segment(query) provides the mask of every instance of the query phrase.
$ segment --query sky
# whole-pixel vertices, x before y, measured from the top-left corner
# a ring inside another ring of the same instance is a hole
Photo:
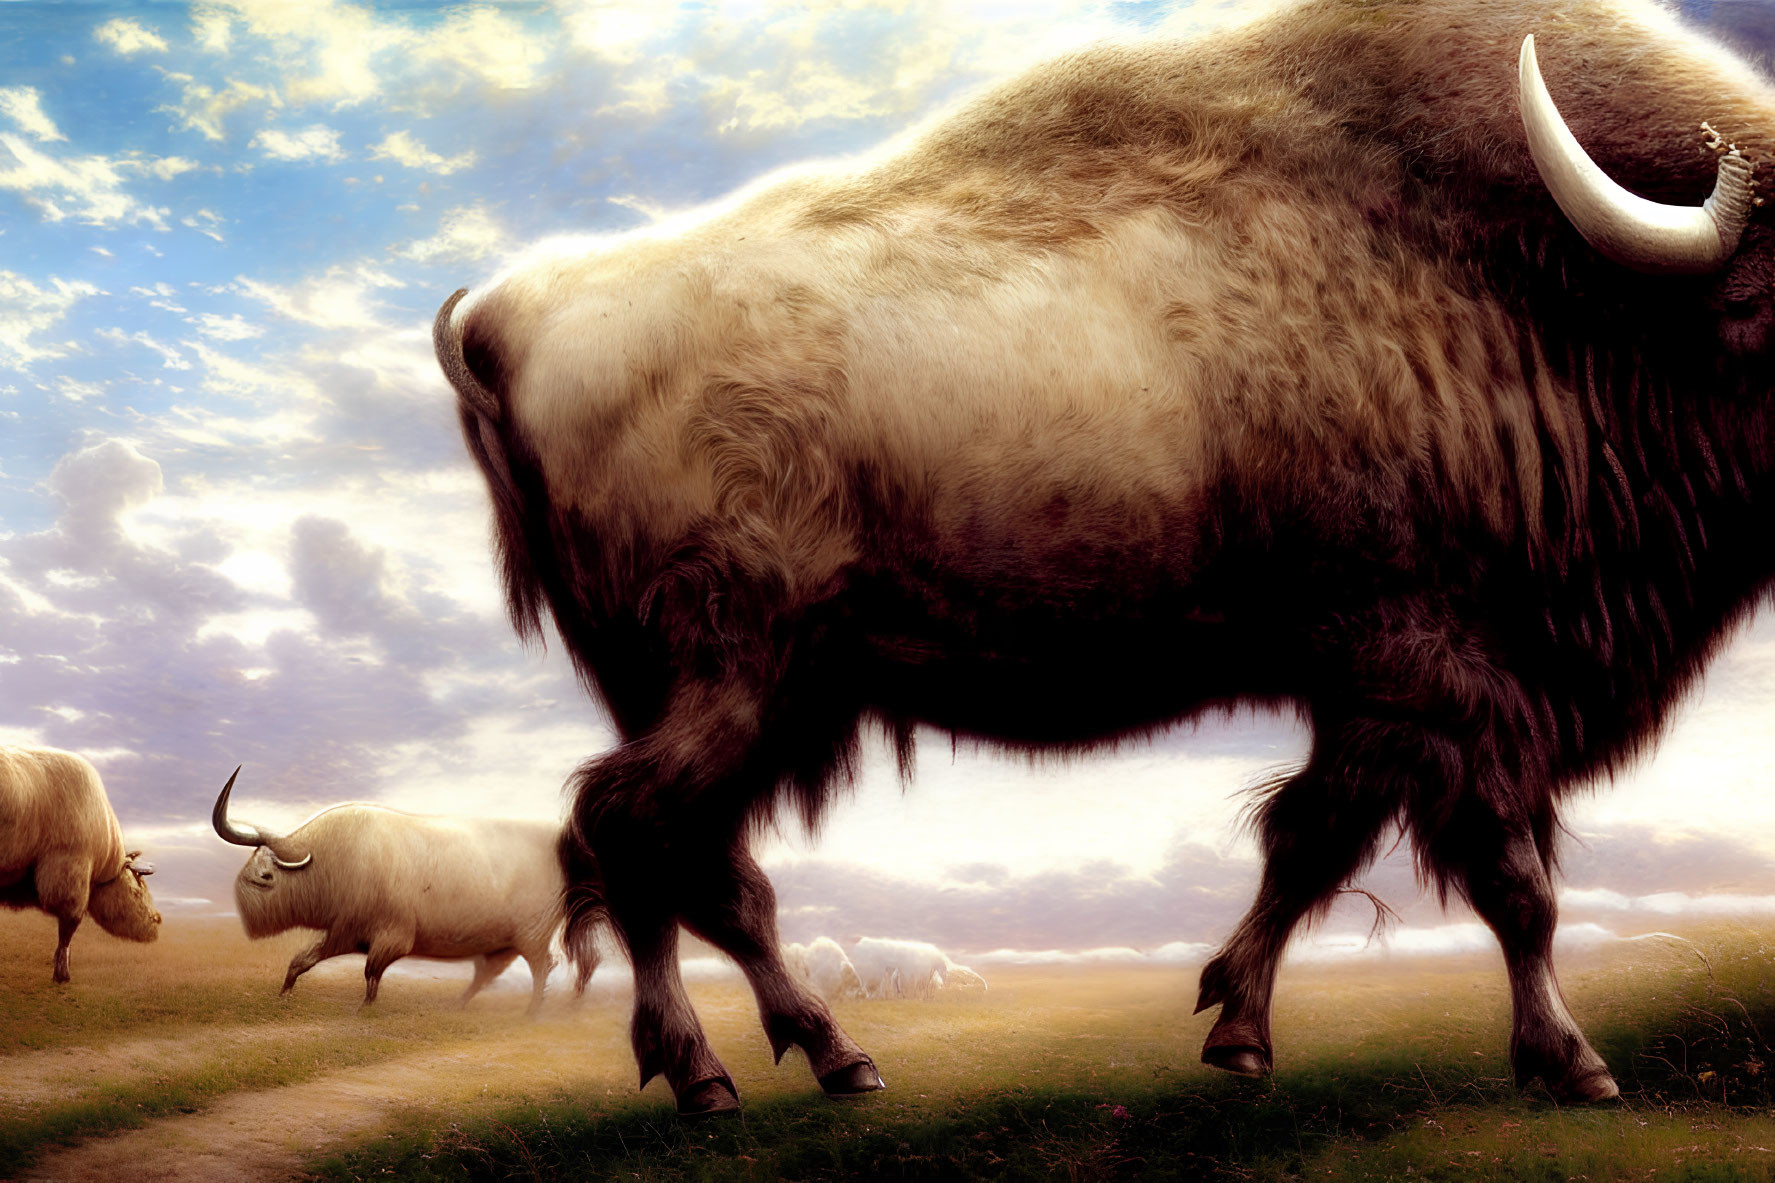
[[[613,742],[611,727],[574,684],[558,645],[526,651],[511,635],[490,563],[488,502],[429,347],[430,318],[449,292],[484,280],[522,245],[552,233],[619,235],[716,199],[783,166],[860,154],[1029,63],[1101,38],[1190,34],[1250,15],[1239,3],[694,3],[356,4],[293,0],[113,5],[0,0],[0,742],[65,746],[96,762],[129,838],[157,864],[156,894],[168,916],[230,909],[229,881],[247,854],[212,835],[207,812],[237,763],[236,817],[278,829],[340,800],[376,801],[419,812],[559,816],[566,773]],[[759,848],[778,885],[785,936],[910,936],[981,954],[1074,956],[1105,947],[1193,954],[1226,936],[1256,884],[1255,851],[1240,822],[1246,787],[1304,754],[1306,735],[1290,717],[1248,714],[1188,726],[1111,754],[1034,764],[923,734],[914,785],[903,792],[884,744],[871,747],[857,791],[815,839],[787,826]],[[1657,755],[1570,809],[1565,913],[1571,933],[1627,935],[1675,920],[1775,911],[1775,797],[1765,786],[1775,755],[1775,624],[1760,616],[1716,664]],[[1467,915],[1442,916],[1419,896],[1402,849],[1368,880],[1406,919],[1394,947],[1478,947],[1488,940]],[[1318,950],[1356,949],[1371,916],[1356,899],[1340,904]],[[1714,0],[1696,13],[1729,25],[1746,0]]]

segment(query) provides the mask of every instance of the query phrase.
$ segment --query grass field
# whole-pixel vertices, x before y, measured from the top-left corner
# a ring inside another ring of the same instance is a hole
[[[1775,989],[1762,932],[1737,926],[1615,946],[1564,968],[1571,1006],[1623,1084],[1622,1102],[1572,1110],[1511,1086],[1505,1059],[1509,1001],[1495,960],[1367,958],[1343,965],[1295,964],[1284,971],[1276,1014],[1277,1076],[1258,1083],[1207,1071],[1196,1059],[1210,1016],[1191,1016],[1194,970],[998,968],[990,992],[958,991],[931,1002],[842,1002],[838,1018],[879,1062],[890,1089],[848,1104],[824,1100],[795,1052],[773,1067],[749,995],[736,980],[693,983],[692,995],[747,1104],[744,1118],[682,1123],[660,1082],[637,1094],[626,1040],[627,992],[605,988],[578,1007],[552,997],[540,1021],[526,1021],[522,991],[497,991],[457,1010],[461,980],[390,978],[374,1012],[358,1013],[361,979],[349,971],[308,977],[288,999],[275,993],[298,937],[249,945],[231,920],[170,918],[160,943],[140,948],[82,931],[74,946],[74,983],[58,990],[48,980],[54,923],[39,915],[0,915],[0,1177],[72,1179],[323,1179],[1226,1178],[1703,1179],[1775,1177],[1775,1051]]]

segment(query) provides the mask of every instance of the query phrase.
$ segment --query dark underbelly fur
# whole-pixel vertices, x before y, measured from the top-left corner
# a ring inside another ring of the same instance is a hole
[[[12,883],[0,883],[0,905],[12,909],[32,909],[40,907],[36,888],[34,867],[24,873],[22,877]]]

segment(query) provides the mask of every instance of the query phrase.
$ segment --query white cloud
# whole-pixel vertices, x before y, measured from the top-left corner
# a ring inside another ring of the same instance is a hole
[[[16,134],[0,133],[0,189],[17,191],[26,202],[39,208],[45,221],[58,222],[75,215],[89,225],[107,225],[115,223],[148,224],[164,231],[169,210],[144,204],[124,191],[120,171],[146,167],[131,160],[115,161],[100,155],[53,157],[37,150]]]
[[[225,120],[236,112],[252,106],[281,107],[281,101],[275,90],[230,78],[221,90],[198,82],[189,75],[168,72],[166,78],[182,85],[181,102],[156,109],[177,116],[183,128],[195,131],[212,141],[225,140]]]
[[[1442,956],[1492,952],[1498,948],[1497,937],[1483,924],[1476,921],[1427,927],[1404,927],[1391,930],[1384,937],[1371,940],[1365,933],[1313,932],[1302,936],[1289,947],[1290,960],[1314,961],[1333,960],[1354,956],[1417,955]],[[1591,948],[1625,939],[1594,923],[1560,924],[1555,933],[1554,945],[1556,952]]]
[[[188,319],[201,335],[219,341],[237,341],[263,336],[263,327],[248,322],[238,313],[225,317],[216,314],[206,313]]]
[[[1569,889],[1560,892],[1561,909],[1590,909],[1604,911],[1639,912],[1663,916],[1702,916],[1757,915],[1775,912],[1775,896],[1710,893],[1695,895],[1678,891],[1669,891],[1633,896],[1605,888]]]
[[[117,327],[97,330],[96,335],[117,345],[138,344],[161,356],[165,367],[177,370],[189,370],[192,363],[175,348],[155,339],[145,331],[127,333]]]
[[[66,138],[43,111],[39,91],[30,87],[0,87],[0,115],[9,119],[23,132],[42,142],[60,141]]]
[[[165,52],[168,47],[166,42],[153,30],[144,26],[134,19],[118,17],[104,23],[93,30],[95,39],[111,46],[119,53],[128,56],[145,51]]]
[[[472,165],[478,157],[472,149],[452,157],[445,157],[428,149],[405,131],[398,131],[389,135],[372,149],[372,159],[392,159],[406,167],[447,175]]]
[[[339,144],[339,131],[316,123],[295,133],[268,128],[255,135],[249,146],[258,149],[265,155],[273,159],[292,161],[319,159],[331,162],[344,159],[345,155]]]
[[[47,289],[9,270],[0,270],[0,363],[23,368],[38,360],[66,356],[67,345],[38,343],[35,338],[62,320],[75,302],[101,293],[95,285],[82,281],[67,281],[51,277]]]
[[[224,238],[219,228],[223,221],[221,217],[207,208],[201,208],[191,215],[181,218],[181,225],[195,229],[201,234],[218,242],[223,242]]]
[[[491,8],[472,8],[460,12],[436,29],[419,38],[410,52],[416,61],[444,63],[497,89],[525,89],[536,85],[538,68],[547,57],[546,42],[529,34],[516,22]]]
[[[457,207],[446,212],[441,220],[438,233],[431,237],[391,248],[396,255],[423,263],[446,261],[473,261],[504,250],[509,244],[509,237],[483,202],[469,206]]]
[[[102,398],[106,390],[104,383],[81,381],[67,375],[60,375],[56,382],[55,391],[58,396],[70,402],[82,402]]]
[[[501,89],[520,89],[536,85],[540,65],[549,58],[549,41],[493,7],[461,9],[428,30],[399,15],[386,15],[368,7],[331,0],[228,0],[198,10],[198,36],[205,47],[221,51],[240,35],[266,39],[282,67],[281,90],[291,103],[357,104],[385,95],[389,72],[435,72]]]
[[[637,195],[621,195],[605,198],[609,203],[624,208],[631,209],[646,216],[651,222],[657,222],[677,212],[667,207]]]
[[[232,44],[232,20],[226,11],[200,6],[194,11],[192,19],[192,36],[201,49],[214,53],[226,53]]]
[[[560,13],[562,25],[573,44],[608,62],[619,64],[632,63],[640,57],[644,43],[662,33],[662,23],[659,19],[659,5],[648,0],[629,0],[625,3],[606,0],[584,0],[576,4],[562,5]]]
[[[170,180],[184,173],[196,170],[201,166],[195,161],[185,157],[174,156],[161,158],[126,157],[117,161],[118,167],[135,171],[162,181]]]
[[[241,277],[236,280],[236,288],[244,294],[262,301],[286,318],[302,323],[324,328],[360,328],[378,321],[378,307],[372,296],[375,290],[405,287],[404,283],[387,273],[366,265],[354,267],[333,267],[322,275],[289,286],[280,286]]]
[[[177,290],[165,282],[158,282],[151,288],[138,285],[131,285],[130,292],[148,299],[150,306],[178,314],[186,313],[186,308],[176,301]]]

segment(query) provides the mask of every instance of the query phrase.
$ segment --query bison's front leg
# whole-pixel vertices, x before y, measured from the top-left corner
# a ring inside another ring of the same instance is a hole
[[[1504,953],[1512,990],[1513,1016],[1510,1056],[1519,1085],[1537,1078],[1560,1100],[1594,1101],[1617,1097],[1619,1090],[1603,1059],[1588,1043],[1564,1003],[1553,969],[1552,943],[1557,917],[1555,894],[1542,853],[1529,825],[1506,820],[1484,804],[1473,800],[1446,830],[1437,861],[1457,869],[1465,896],[1496,935]]]
[[[335,935],[329,930],[315,944],[295,955],[289,964],[280,994],[288,994],[293,988],[298,978],[326,959],[356,951],[356,944],[347,937]]]
[[[744,834],[736,834],[726,848],[697,863],[703,877],[687,896],[684,919],[691,930],[736,960],[754,990],[764,1027],[778,1062],[791,1044],[802,1048],[822,1089],[830,1096],[852,1096],[886,1087],[872,1060],[838,1025],[823,1001],[791,979],[780,954],[774,890],[745,847]]]
[[[81,917],[77,915],[71,917],[58,917],[58,944],[54,955],[53,972],[53,980],[57,983],[66,983],[71,980],[70,963],[70,946],[71,940],[81,921]]]
[[[1253,905],[1221,952],[1202,969],[1197,1012],[1218,1004],[1222,1008],[1202,1047],[1203,1062],[1241,1075],[1258,1076],[1271,1071],[1270,1011],[1275,977],[1281,957],[1296,924],[1328,903],[1337,889],[1372,857],[1377,837],[1398,803],[1383,787],[1398,778],[1363,776],[1376,753],[1366,750],[1373,731],[1357,721],[1331,725],[1322,720],[1316,723],[1315,750],[1307,766],[1276,789],[1258,812],[1258,829],[1265,857],[1262,881]]]

